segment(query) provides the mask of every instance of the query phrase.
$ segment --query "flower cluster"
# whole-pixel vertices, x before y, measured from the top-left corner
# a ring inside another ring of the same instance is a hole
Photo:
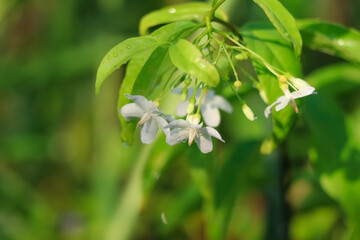
[[[195,141],[195,142],[202,153],[206,153],[211,152],[213,148],[212,137],[224,142],[221,136],[217,130],[213,128],[219,126],[221,119],[220,110],[224,111],[231,114],[233,110],[229,102],[223,97],[215,94],[214,90],[205,88],[201,89],[193,89],[185,87],[183,90],[179,89],[172,90],[174,94],[183,94],[183,102],[179,103],[176,109],[176,114],[180,117],[186,117],[186,120],[182,119],[176,119],[170,115],[165,115],[162,111],[158,109],[158,102],[149,101],[143,96],[126,94],[127,98],[133,101],[133,103],[126,104],[119,111],[126,121],[140,119],[138,123],[138,127],[142,127],[141,132],[141,141],[146,144],[151,144],[154,140],[160,127],[166,136],[166,141],[169,145],[173,145],[187,141],[189,146]],[[266,108],[264,113],[267,118],[271,112],[272,107],[275,106],[275,110],[279,111],[289,104],[297,114],[298,110],[295,99],[316,93],[315,88],[311,86],[303,80],[292,76],[287,78],[283,75],[278,75],[279,85],[284,94]],[[246,116],[250,115],[247,112],[252,110],[245,104],[242,109],[250,109],[243,112]],[[202,126],[205,124],[201,122],[201,116],[207,126]],[[290,93],[289,86],[295,90]],[[194,109],[197,105],[197,112],[194,114]],[[184,95],[184,89],[186,90]]]

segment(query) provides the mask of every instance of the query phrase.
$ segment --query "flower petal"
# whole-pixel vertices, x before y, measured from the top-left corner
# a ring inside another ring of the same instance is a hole
[[[168,123],[163,117],[159,116],[153,116],[153,120],[154,118],[158,124],[161,128],[166,136],[170,134],[170,130],[169,128],[165,128],[166,125],[168,125]]]
[[[271,110],[273,106],[282,102],[287,98],[284,96],[280,96],[276,101],[267,107],[265,108],[264,113],[264,114],[267,119],[268,117],[271,112]]]
[[[275,110],[278,111],[279,111],[284,108],[289,104],[289,101],[292,100],[284,96],[284,98],[276,105]]]
[[[217,95],[217,96],[214,97],[214,101],[213,101],[217,106],[220,109],[226,112],[231,113],[233,110],[232,106],[230,104],[226,99],[222,97]]]
[[[187,123],[188,122],[182,119],[177,119],[179,120],[175,120],[171,122],[163,128],[186,128],[190,125]]]
[[[291,95],[293,99],[295,99],[306,96],[312,94],[315,90],[315,88],[311,86],[305,86],[303,87],[297,91],[292,92]]]
[[[141,131],[141,139],[142,143],[148,144],[152,143],[155,138],[157,134],[158,128],[158,124],[156,120],[152,117],[149,120],[144,123],[142,128]]]
[[[138,95],[133,95],[125,94],[125,96],[129,99],[133,100],[144,112],[152,112],[161,113],[161,111],[157,108],[155,106],[153,102],[152,101],[148,101],[144,96]]]
[[[195,142],[196,142],[198,147],[202,153],[208,153],[212,151],[213,147],[211,136],[209,135],[207,131],[199,131],[198,137],[197,135],[195,138]]]
[[[212,106],[209,104],[205,104],[201,106],[200,110],[201,114],[203,117],[204,121],[208,126],[215,127],[219,126],[220,122],[221,119],[219,110],[214,106]]]
[[[148,101],[144,96],[138,95],[133,95],[125,94],[125,95],[128,99],[132,100],[142,108],[144,106],[145,106]]]
[[[202,130],[207,132],[210,136],[214,137],[223,142],[225,142],[222,138],[218,131],[215,129],[211,127],[206,127],[202,129]]]
[[[188,99],[187,101],[183,102],[180,102],[177,107],[175,112],[179,117],[183,117],[187,115],[187,107],[189,103]]]
[[[126,121],[130,120],[133,118],[142,118],[143,114],[144,116],[144,111],[135,103],[130,103],[125,105],[120,109],[120,113],[124,118]]]
[[[189,135],[189,129],[175,128],[177,129],[172,130],[168,136],[167,134],[166,141],[169,145],[174,145],[179,143],[184,142],[188,139]]]

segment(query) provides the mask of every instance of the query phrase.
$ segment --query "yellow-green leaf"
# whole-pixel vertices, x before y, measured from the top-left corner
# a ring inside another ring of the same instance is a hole
[[[193,45],[189,42],[181,38],[175,45],[170,46],[169,51],[171,60],[176,67],[183,71],[196,77],[200,81],[212,87],[216,87],[219,82],[219,75],[217,70],[214,65],[213,65],[204,58],[199,50]]]

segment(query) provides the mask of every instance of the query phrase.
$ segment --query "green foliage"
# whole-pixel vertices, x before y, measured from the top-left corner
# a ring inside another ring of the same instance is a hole
[[[324,22],[317,20],[298,20],[297,23],[298,25],[304,40],[304,45],[316,50],[329,54],[340,57],[348,61],[356,63],[360,63],[360,58],[359,54],[360,48],[360,32],[354,29],[350,29],[343,26]]]
[[[144,16],[141,20],[139,25],[139,29],[140,35],[144,35],[148,33],[148,29],[155,26],[167,23],[179,21],[190,20],[201,22],[207,12],[211,9],[209,4],[197,2],[187,3],[170,6],[154,11]],[[216,16],[225,21],[229,21],[226,13],[220,10],[216,14]]]
[[[215,67],[204,58],[199,50],[189,42],[185,40],[181,39],[175,44],[170,47],[169,51],[171,59],[174,65],[183,71],[196,77],[199,81],[204,83],[212,87],[216,87],[219,82],[219,75]]]
[[[57,1],[55,8],[52,1],[0,0],[0,95],[0,240],[87,239],[302,239],[358,239],[360,235],[360,178],[358,171],[360,164],[360,104],[359,31],[345,26],[314,20],[296,20],[305,48],[301,51],[301,40],[291,15],[322,18],[359,28],[360,19],[356,12],[360,5],[356,0],[343,5],[336,1],[282,1],[287,10],[277,1],[254,1],[266,12],[265,16],[252,1],[218,0],[208,4],[196,2],[164,7],[167,1],[120,0],[90,1]],[[118,110],[131,101],[124,94],[143,94],[150,100],[160,99],[162,112],[172,114],[181,97],[171,93],[173,88],[183,87],[187,83],[207,86],[228,100],[233,108],[232,114],[221,112],[221,125],[217,128],[226,143],[213,141],[214,149],[210,154],[201,154],[194,143],[169,146],[162,132],[151,145],[140,144],[139,135],[140,130],[135,121],[126,122]],[[298,115],[288,106],[278,112],[273,109],[271,120],[263,117],[264,108],[282,95],[276,74],[303,78],[319,93],[297,101],[300,110]],[[249,122],[241,112],[245,102],[259,118]],[[100,59],[111,48],[99,68],[95,87],[98,94],[94,94],[94,77]],[[149,35],[137,37],[137,26],[142,15],[156,8],[162,8],[144,16],[140,24],[140,33]],[[267,16],[273,25],[249,22]],[[245,23],[239,30],[230,22]],[[237,92],[233,83],[237,80],[242,82]],[[194,62],[199,57],[207,62]],[[116,71],[121,65],[124,71]],[[118,112],[120,123],[115,119]]]
[[[264,11],[270,20],[282,36],[287,40],[292,43],[296,56],[300,56],[302,47],[302,39],[294,18],[281,3],[277,0],[254,0],[254,2],[258,4]]]

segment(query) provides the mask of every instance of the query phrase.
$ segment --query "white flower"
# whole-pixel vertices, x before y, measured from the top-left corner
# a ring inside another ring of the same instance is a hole
[[[298,109],[294,100],[295,99],[299,98],[315,93],[315,88],[309,85],[304,85],[303,87],[296,91],[290,92],[289,90],[285,91],[285,95],[284,96],[280,96],[275,102],[270,105],[265,109],[264,113],[266,117],[267,118],[271,112],[271,108],[275,105],[276,105],[275,110],[278,111],[282,109],[287,105],[290,103],[291,107],[292,106],[296,113],[298,113]]]
[[[194,140],[202,153],[207,153],[212,151],[213,147],[212,141],[211,137],[215,137],[221,141],[224,142],[217,130],[211,127],[202,127],[203,124],[198,124],[198,121],[193,121],[193,123],[181,119],[170,122],[165,128],[174,128],[166,138],[166,142],[170,145],[174,145],[188,140],[189,147],[193,142]]]
[[[140,121],[138,123],[138,127],[142,126],[141,133],[141,141],[147,144],[152,143],[156,136],[158,131],[158,124],[162,128],[166,136],[170,133],[169,129],[163,129],[168,123],[164,118],[165,116],[154,104],[152,101],[148,101],[145,97],[138,95],[131,95],[125,94],[126,97],[134,101],[134,103],[130,103],[123,106],[120,110],[121,115],[123,116],[126,121],[131,120],[135,118],[140,118]]]
[[[226,99],[221,96],[215,94],[214,90],[210,89],[202,101],[200,111],[206,125],[213,127],[219,126],[221,119],[220,113],[219,109],[220,109],[230,114],[233,110],[232,107]],[[181,117],[187,116],[187,107],[189,103],[188,99],[187,101],[179,103],[176,109],[176,114]],[[201,88],[196,94],[196,105],[198,105],[201,91]],[[194,89],[189,89],[188,94],[189,99],[193,95]],[[179,93],[176,89],[173,93]]]

